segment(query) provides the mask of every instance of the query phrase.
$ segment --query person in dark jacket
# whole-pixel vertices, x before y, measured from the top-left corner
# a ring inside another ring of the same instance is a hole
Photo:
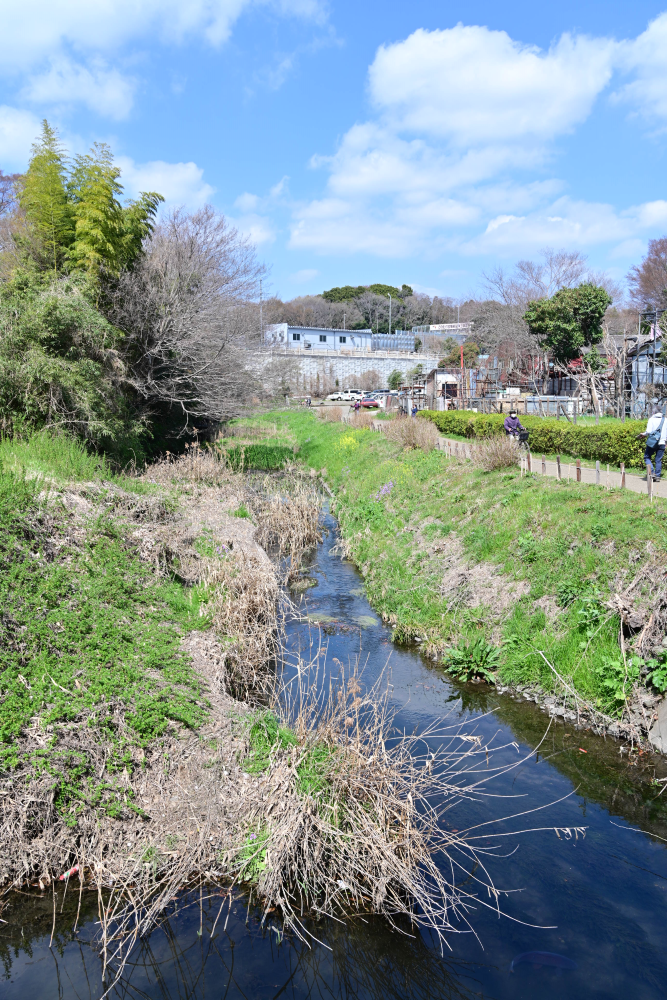
[[[504,427],[506,435],[514,435],[518,436],[520,431],[524,431],[525,429],[519,420],[516,410],[512,409],[508,417],[505,418]]]

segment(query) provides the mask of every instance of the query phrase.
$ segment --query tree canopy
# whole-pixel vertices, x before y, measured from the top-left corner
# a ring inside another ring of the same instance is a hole
[[[329,302],[340,302],[352,300],[361,296],[368,292],[380,296],[386,297],[390,295],[394,298],[406,298],[413,295],[413,289],[404,283],[400,289],[394,286],[383,284],[372,284],[368,286],[354,286],[348,285],[335,287],[322,293],[322,297]]]
[[[461,361],[461,348],[463,348],[463,362],[465,368],[471,368],[475,366],[479,355],[479,348],[476,342],[466,341],[461,345],[454,342],[448,354],[439,361],[439,367],[460,367]],[[454,338],[447,338],[453,340]]]
[[[613,300],[604,288],[588,283],[583,283],[574,288],[563,288],[550,298],[543,298],[529,303],[524,319],[531,333],[537,340],[540,347],[551,350],[557,362],[567,362],[581,355],[583,348],[593,346],[601,342],[603,335],[602,321],[606,310]]]
[[[40,138],[34,143],[28,169],[18,182],[18,202],[25,216],[26,227],[16,238],[20,263],[54,275],[82,272],[93,282],[97,281],[102,271],[117,276],[123,268],[131,267],[141,253],[144,239],[150,234],[162,196],[154,192],[142,192],[137,200],[121,205],[120,169],[114,165],[111,149],[105,143],[95,143],[88,154],[80,155],[70,162],[55,130],[44,120]]]

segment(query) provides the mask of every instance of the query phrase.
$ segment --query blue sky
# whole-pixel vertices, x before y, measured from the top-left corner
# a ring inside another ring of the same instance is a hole
[[[346,283],[407,283],[427,292],[463,297],[479,291],[481,271],[536,255],[543,246],[582,250],[593,266],[620,280],[642,256],[648,239],[667,234],[667,2],[561,2],[557,4],[468,2],[354,3],[347,0],[0,0],[0,168],[22,170],[43,116],[57,126],[71,151],[84,150],[94,139],[111,142],[129,195],[146,188],[162,191],[170,203],[195,207],[209,200],[254,239],[270,271],[270,289],[286,298]]]

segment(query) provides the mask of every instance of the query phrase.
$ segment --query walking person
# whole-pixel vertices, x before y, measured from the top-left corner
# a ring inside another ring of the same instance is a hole
[[[660,482],[662,462],[667,440],[667,423],[665,419],[665,414],[658,405],[655,405],[653,414],[648,420],[646,430],[638,436],[646,439],[644,458],[647,471],[647,478],[650,474],[655,482]],[[656,466],[652,465],[652,458]]]
[[[355,399],[354,406],[355,413],[356,413],[360,410],[361,406],[359,399]]]

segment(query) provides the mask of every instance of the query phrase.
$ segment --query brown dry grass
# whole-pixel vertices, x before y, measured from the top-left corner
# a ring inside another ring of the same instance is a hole
[[[400,444],[405,448],[418,449],[428,452],[438,447],[439,433],[435,425],[428,421],[411,417],[409,418],[400,418],[387,422],[385,432],[387,438]]]
[[[343,412],[341,407],[337,406],[331,407],[321,406],[318,411],[318,418],[326,422],[340,422],[342,419]]]
[[[349,421],[351,426],[357,429],[367,429],[372,428],[374,420],[377,418],[377,414],[375,410],[360,410],[353,413]]]
[[[387,696],[378,685],[364,694],[356,673],[323,691],[317,677],[302,670],[295,689],[283,694],[276,711],[292,729],[296,742],[285,747],[276,743],[260,790],[261,798],[246,817],[259,843],[254,855],[245,847],[236,858],[237,878],[242,880],[254,862],[261,861],[256,887],[265,908],[279,907],[288,926],[292,925],[298,935],[306,934],[300,919],[306,911],[342,918],[355,911],[381,914],[397,929],[428,927],[444,945],[446,933],[467,924],[469,907],[480,904],[480,888],[496,909],[498,896],[481,858],[485,852],[474,845],[482,837],[444,830],[439,816],[463,798],[483,795],[486,782],[501,772],[489,763],[489,748],[462,724],[433,726],[418,736],[395,731]],[[472,872],[470,885],[454,873]]]
[[[477,467],[489,472],[518,465],[519,461],[519,448],[516,439],[507,435],[499,435],[474,443],[471,448],[471,456],[473,464]]]
[[[304,553],[316,546],[321,539],[320,516],[321,501],[316,491],[302,483],[296,483],[282,493],[270,496],[252,503],[258,525],[256,536],[258,543],[268,551],[284,560],[284,579],[287,583],[298,575]]]

